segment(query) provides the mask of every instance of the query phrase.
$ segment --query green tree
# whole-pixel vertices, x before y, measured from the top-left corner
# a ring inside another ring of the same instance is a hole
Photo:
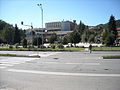
[[[86,29],[82,35],[81,37],[81,41],[85,43],[89,42],[90,43],[95,42],[96,33],[93,31],[89,31],[91,30]]]
[[[81,38],[82,42],[86,43],[86,41],[87,43],[89,38],[90,32],[89,30],[85,30],[84,33],[83,33]]]
[[[117,38],[118,32],[117,34],[116,24],[115,17],[112,15],[111,15],[109,20],[108,27],[108,32],[109,36],[106,37],[106,41],[107,40],[109,39],[108,38],[112,40],[109,40],[110,42],[108,44],[108,41],[106,43],[106,45],[111,44],[109,45],[113,45],[115,42]],[[112,36],[114,37],[111,37]]]
[[[14,43],[20,43],[21,39],[20,34],[18,29],[17,24],[15,24],[14,37]]]
[[[108,28],[109,32],[112,32],[116,37],[114,38],[116,38],[118,33],[117,32],[116,25],[116,21],[114,16],[112,15],[111,14],[110,19],[108,24]]]
[[[0,30],[3,30],[7,24],[9,26],[12,26],[4,21],[0,20]]]
[[[79,32],[75,30],[76,31],[72,31],[74,32],[70,33],[69,37],[70,41],[70,43],[73,43],[76,47],[76,43],[79,43],[80,41],[80,33]]]
[[[54,33],[50,36],[49,41],[52,45],[57,39],[57,37],[56,33]]]
[[[14,28],[12,24],[11,26],[10,24],[5,22],[5,21],[0,20],[0,38],[2,43],[6,43],[11,44],[20,43],[21,39],[24,39],[25,38],[25,34],[24,31],[18,29],[17,24],[16,24]]]
[[[82,35],[85,29],[85,27],[84,22],[83,24],[81,20],[80,23],[78,26],[78,30],[81,35]]]
[[[26,37],[25,32],[25,30],[21,30],[20,28],[19,32],[21,40],[22,40]]]
[[[108,46],[112,46],[113,44],[115,39],[115,35],[113,33],[109,33],[105,39],[105,45]]]
[[[89,43],[93,43],[95,41],[95,37],[94,34],[91,34],[89,37],[88,41]]]
[[[37,37],[33,39],[33,45],[40,47],[41,44],[42,46],[42,38],[41,37]]]
[[[62,40],[62,44],[68,44],[69,40],[68,42],[68,36],[67,35],[63,37]]]
[[[23,48],[27,48],[27,40],[25,39],[23,39],[22,44]]]
[[[105,40],[108,34],[108,31],[107,30],[103,30],[101,33],[102,39],[102,43],[105,44]]]
[[[13,42],[13,36],[14,34],[11,26],[7,24],[6,25],[3,29],[3,38],[4,42],[6,42],[8,44],[12,44]]]

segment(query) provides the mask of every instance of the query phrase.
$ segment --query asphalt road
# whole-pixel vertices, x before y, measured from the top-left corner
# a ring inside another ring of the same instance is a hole
[[[0,51],[0,53],[24,54],[29,55],[39,54],[39,55],[43,57],[39,58],[34,58],[14,57],[0,57],[0,90],[120,90],[120,60],[118,59],[102,59],[102,57],[100,56],[107,55],[120,55],[120,52],[92,52],[91,54],[88,52],[32,52],[24,51],[26,52],[20,51]]]

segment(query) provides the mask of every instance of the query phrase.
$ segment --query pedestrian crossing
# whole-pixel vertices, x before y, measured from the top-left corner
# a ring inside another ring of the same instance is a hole
[[[28,61],[35,60],[35,58],[31,58],[19,57],[0,57],[0,68],[4,68],[13,66],[19,64],[24,63]]]
[[[33,58],[19,57],[0,57],[0,68],[12,67],[13,66],[18,64],[25,63],[25,62],[35,60],[40,58]],[[31,53],[30,52],[29,56],[39,55],[41,57],[47,57],[61,52],[39,52],[37,53],[33,53],[35,54]],[[14,53],[16,52],[11,52]]]
[[[30,56],[34,56],[39,55],[41,57],[46,57],[57,54],[62,53],[60,52],[37,52],[39,53],[33,53],[28,55]]]

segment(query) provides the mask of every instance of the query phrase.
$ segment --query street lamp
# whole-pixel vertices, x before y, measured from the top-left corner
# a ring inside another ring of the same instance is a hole
[[[42,48],[43,46],[43,11],[42,4],[37,4],[37,6],[39,6],[41,10],[41,14],[42,22]]]

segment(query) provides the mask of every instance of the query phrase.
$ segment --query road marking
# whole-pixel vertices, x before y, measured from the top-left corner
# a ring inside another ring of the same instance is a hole
[[[2,58],[0,61],[0,68],[6,67],[5,68],[9,66],[13,66],[18,64],[25,63],[28,61],[35,60],[39,59],[37,58],[33,58],[35,59],[31,58],[17,57],[12,57],[8,58]],[[39,56],[46,57],[50,56],[51,55],[57,54],[58,53],[62,53],[60,52],[46,52],[42,53],[39,53]],[[35,54],[29,54],[32,56],[33,55],[37,55]]]
[[[100,65],[100,63],[68,63],[56,62],[39,62],[37,63],[44,64],[61,64],[74,65]]]
[[[16,57],[11,57],[9,58],[4,58],[1,60],[0,61],[0,67],[1,69],[4,68],[11,66],[17,65],[18,64],[25,63],[25,62],[38,59],[39,58],[33,58],[35,59],[31,58],[27,58],[19,57],[20,58]]]
[[[13,64],[0,64],[0,66],[13,66]]]
[[[7,68],[5,67],[0,67],[1,68]]]
[[[76,64],[87,65],[100,65],[100,63],[65,63],[68,64]]]
[[[39,53],[39,52],[35,54],[29,54],[29,56],[33,56],[38,55],[41,57],[46,57],[60,53],[62,52],[51,52]]]
[[[40,71],[26,70],[10,69],[7,70],[11,72],[25,73],[38,74],[49,75],[53,75],[66,76],[81,76],[92,77],[96,76],[97,77],[120,77],[120,74],[101,74],[87,73],[73,73],[59,72],[54,72]]]

